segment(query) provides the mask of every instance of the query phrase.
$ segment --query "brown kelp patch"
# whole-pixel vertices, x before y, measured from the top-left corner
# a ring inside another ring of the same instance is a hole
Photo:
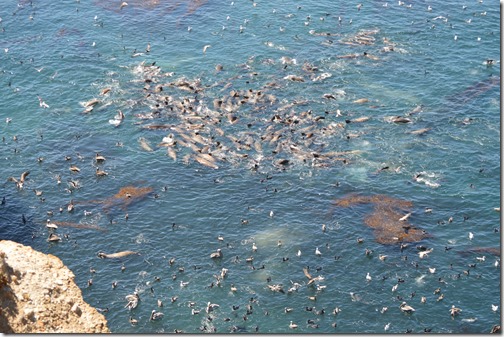
[[[90,229],[97,230],[105,232],[107,229],[101,227],[96,225],[88,224],[75,223],[71,222],[61,221],[51,221],[51,224],[57,225],[59,227],[69,227],[81,229]]]
[[[407,221],[407,217],[405,217],[405,212],[408,212],[413,207],[413,203],[409,201],[397,199],[384,195],[365,196],[352,194],[334,201],[334,205],[338,207],[349,207],[360,204],[371,204],[374,206],[372,212],[364,219],[364,223],[368,226],[374,229],[374,234],[377,242],[383,244],[394,244],[402,242],[418,242],[429,236],[424,230],[415,227]]]
[[[496,247],[475,247],[477,248],[466,249],[468,250],[459,251],[458,253],[463,256],[467,256],[471,254],[486,254],[484,253],[490,254],[496,256],[500,256],[500,248]]]
[[[93,200],[80,202],[76,202],[76,204],[100,204],[103,206],[103,210],[107,213],[111,208],[119,208],[123,210],[127,210],[128,206],[145,198],[154,191],[152,187],[146,187],[126,186],[121,188],[117,193],[110,197],[103,200]]]

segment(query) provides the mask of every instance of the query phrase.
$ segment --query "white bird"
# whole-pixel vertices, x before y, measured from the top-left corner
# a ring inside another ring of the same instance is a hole
[[[126,296],[125,298],[128,302],[125,307],[131,310],[137,307],[140,298],[137,292],[135,291],[134,293]]]
[[[49,105],[43,101],[41,97],[39,96],[37,96],[39,100],[39,106],[43,108],[49,108]]]
[[[407,214],[399,219],[399,221],[406,221],[411,215],[411,213],[407,213]]]
[[[221,249],[217,249],[216,252],[214,252],[210,254],[210,258],[222,258],[223,255]]]
[[[252,243],[252,251],[255,252],[257,251],[257,247],[255,243]]]
[[[429,268],[429,272],[432,274],[435,273],[436,269],[437,268],[430,268],[429,266],[428,270]]]
[[[499,307],[498,305],[493,305],[492,303],[492,310],[493,312],[497,312]]]
[[[395,292],[397,289],[399,284],[395,284],[392,288],[392,292]]]
[[[294,321],[290,321],[289,328],[294,329],[295,329],[299,326],[296,324],[292,322]]]
[[[483,257],[476,257],[477,260],[481,262],[484,262],[486,258],[486,256],[481,256]]]
[[[318,247],[317,248],[316,246],[315,255],[319,256],[323,255],[322,254],[320,251]]]
[[[400,310],[407,313],[411,313],[415,311],[415,309],[407,304],[406,302],[402,302],[402,304],[400,306]]]
[[[153,320],[157,320],[163,317],[165,315],[161,312],[157,312],[156,310],[152,310],[150,317],[151,322]]]
[[[372,280],[372,276],[371,278],[369,271],[366,276],[366,279],[368,282]]]
[[[189,283],[190,282],[186,282],[180,281],[180,287],[186,287]]]
[[[302,253],[301,254],[301,250],[298,250],[297,254],[295,254],[299,257],[300,257]]]
[[[221,307],[217,304],[214,304],[210,302],[207,303],[206,312],[208,313],[212,311],[216,308]]]
[[[386,331],[390,328],[390,324],[392,323],[388,323],[384,326],[384,330]]]
[[[203,48],[203,53],[206,53],[207,49],[212,46],[210,45],[205,45]]]
[[[381,314],[384,314],[388,309],[388,307],[382,307],[382,309],[380,311]]]
[[[468,236],[470,241],[471,240],[474,238],[474,234],[471,232],[469,232]]]
[[[433,250],[433,248],[430,248],[430,249],[423,251],[418,252],[419,257],[422,259],[425,257],[427,257],[429,253],[431,253]]]

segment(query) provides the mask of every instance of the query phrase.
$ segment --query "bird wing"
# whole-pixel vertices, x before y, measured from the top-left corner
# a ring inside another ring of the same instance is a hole
[[[27,171],[23,172],[20,178],[20,182],[24,182],[25,178],[29,175],[30,171]]]

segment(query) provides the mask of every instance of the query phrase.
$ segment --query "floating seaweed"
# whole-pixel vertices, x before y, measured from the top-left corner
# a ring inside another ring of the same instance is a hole
[[[482,254],[487,253],[496,256],[500,256],[500,248],[496,247],[475,247],[477,248],[472,248],[467,250],[459,251],[458,253],[463,256],[466,256],[470,254]]]
[[[117,207],[123,210],[127,210],[128,206],[145,198],[154,191],[152,187],[145,187],[125,186],[120,189],[117,193],[110,197],[103,200],[95,200],[76,202],[76,204],[99,204],[103,206],[103,210],[107,213],[109,212],[111,208],[115,208]]]
[[[374,229],[374,234],[377,242],[383,244],[394,244],[404,242],[417,242],[429,237],[429,234],[424,230],[415,227],[404,219],[404,212],[409,210],[413,207],[413,202],[392,198],[385,195],[363,196],[353,194],[337,200],[333,204],[338,207],[350,207],[359,204],[372,204],[374,207],[372,212],[364,219],[364,223],[368,226]]]
[[[60,227],[69,227],[81,229],[90,229],[102,231],[107,231],[107,229],[101,227],[96,225],[88,224],[84,224],[76,223],[61,221],[51,221],[51,223]]]

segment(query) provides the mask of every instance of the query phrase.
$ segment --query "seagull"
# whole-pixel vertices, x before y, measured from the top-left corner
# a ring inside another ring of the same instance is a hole
[[[106,171],[100,170],[97,166],[96,171],[96,175],[99,176],[106,176],[109,174]]]
[[[95,158],[96,162],[103,162],[107,159],[99,153],[96,153]]]
[[[423,251],[420,251],[418,254],[421,259],[423,259],[423,258],[428,256],[429,253],[433,251],[433,248]]]
[[[49,105],[43,101],[41,97],[39,96],[37,96],[39,100],[39,106],[43,108],[49,108]]]
[[[415,309],[407,304],[406,302],[402,302],[402,304],[400,306],[400,310],[407,313],[411,313],[415,311]]]
[[[212,46],[210,45],[205,45],[203,48],[203,53],[206,53],[207,49]]]
[[[307,268],[303,268],[304,275],[309,279],[308,285],[316,281],[323,281],[324,279],[324,277],[320,275],[316,277],[312,277],[310,273],[309,273]]]
[[[496,305],[492,304],[492,310],[493,312],[497,312],[499,307],[500,306]]]
[[[318,247],[317,248],[316,246],[315,255],[319,256],[323,255],[322,254],[320,251]]]
[[[255,243],[252,243],[252,251],[255,252],[257,251],[257,247]]]
[[[292,322],[294,321],[290,321],[289,328],[294,329],[295,329],[299,326],[296,324]]]
[[[453,317],[459,314],[462,310],[459,308],[455,307],[455,305],[452,305],[452,306],[449,310],[452,317]]]
[[[399,219],[399,221],[406,221],[411,215],[411,213],[407,213],[407,214]]]
[[[371,278],[369,271],[366,276],[366,279],[368,282],[372,280],[372,276]]]
[[[210,254],[210,258],[214,259],[215,258],[222,258],[223,256],[222,251],[221,253],[221,249],[217,249],[217,251]]]
[[[474,234],[471,232],[469,232],[468,236],[470,241],[471,240],[474,238]]]
[[[212,311],[216,308],[221,307],[217,304],[214,304],[210,302],[207,303],[206,312],[208,313]]]
[[[120,4],[120,9],[122,9],[126,6],[128,6],[128,3],[125,1]]]
[[[150,317],[150,321],[161,319],[164,315],[162,312],[157,312],[156,310],[152,310]]]
[[[299,258],[301,255],[301,250],[298,250],[297,254],[296,254]]]
[[[390,328],[390,324],[392,323],[388,323],[384,326],[384,330],[386,331]]]
[[[13,177],[9,177],[8,180],[8,181],[12,181],[16,183],[16,184],[19,189],[22,189],[23,187],[24,182],[27,176],[29,175],[30,171],[26,171],[22,173],[19,180]]]

